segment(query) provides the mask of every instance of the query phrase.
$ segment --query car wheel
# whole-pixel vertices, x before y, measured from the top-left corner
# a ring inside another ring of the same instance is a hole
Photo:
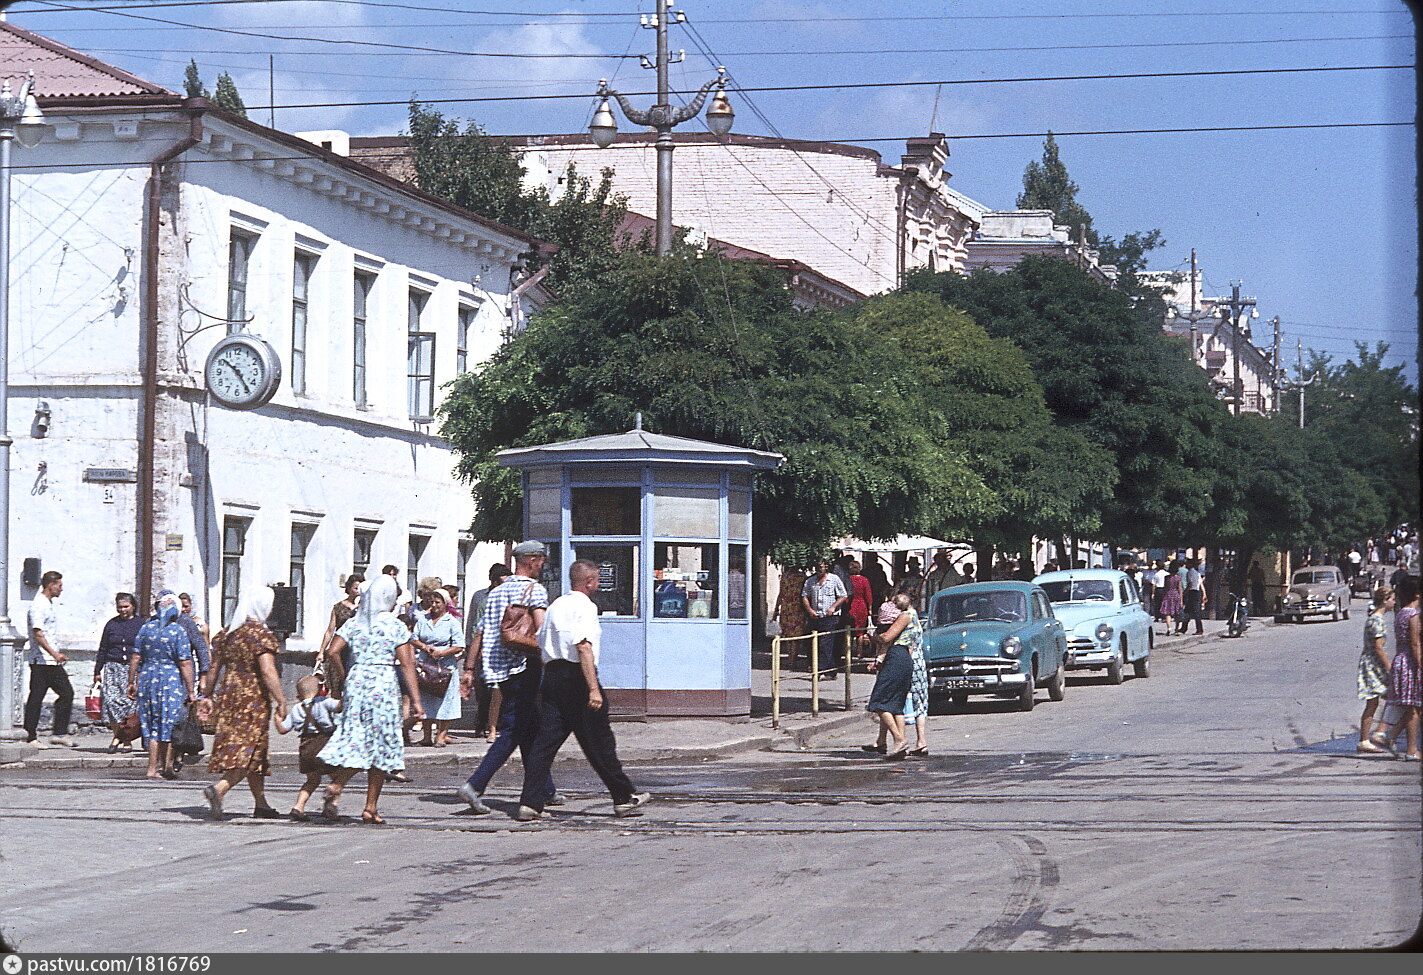
[[[1109,684],[1118,685],[1123,682],[1123,660],[1126,648],[1124,643],[1121,653],[1114,656],[1107,666],[1107,677]]]
[[[1054,702],[1060,702],[1064,700],[1065,696],[1065,662],[1060,662],[1058,669],[1052,679],[1047,686],[1050,700]]]
[[[1350,617],[1350,609],[1346,606],[1343,612],[1343,619],[1347,621]]]
[[[1033,710],[1035,703],[1035,696],[1036,690],[1031,665],[1026,676],[1026,681],[1017,700],[1017,710],[1026,712]]]
[[[969,697],[968,693],[956,692],[950,695],[952,703],[956,706],[962,706],[967,704]]]
[[[1134,674],[1135,678],[1148,678],[1150,675],[1150,660],[1149,655],[1133,662]]]
[[[1332,621],[1337,622],[1341,620],[1341,612],[1337,602],[1333,608],[1331,617]]]

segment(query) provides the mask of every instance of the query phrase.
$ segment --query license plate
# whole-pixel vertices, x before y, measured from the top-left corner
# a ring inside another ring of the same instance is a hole
[[[968,689],[979,689],[985,686],[984,680],[977,678],[940,678],[935,682],[935,686],[945,689],[953,690]]]

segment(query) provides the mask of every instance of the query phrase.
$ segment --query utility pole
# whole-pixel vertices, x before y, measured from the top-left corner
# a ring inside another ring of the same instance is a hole
[[[1305,388],[1319,381],[1321,377],[1319,373],[1315,373],[1306,381],[1303,376],[1302,339],[1297,339],[1297,372],[1299,379],[1294,382],[1282,381],[1281,386],[1287,389],[1295,389],[1299,392],[1298,411],[1298,427],[1303,430],[1305,423]]]
[[[1232,295],[1230,299],[1217,299],[1218,304],[1225,305],[1221,309],[1221,318],[1230,322],[1233,330],[1232,336],[1233,382],[1232,387],[1233,401],[1233,414],[1240,415],[1243,398],[1243,389],[1240,372],[1240,341],[1243,332],[1248,339],[1248,320],[1243,313],[1249,308],[1253,315],[1256,301],[1253,297],[1242,297],[1240,293],[1240,282],[1234,282],[1232,288]]]
[[[658,12],[641,16],[642,27],[656,30],[657,49],[655,63],[643,56],[643,66],[657,69],[657,102],[646,112],[634,108],[623,95],[608,88],[606,80],[600,80],[597,93],[602,99],[589,128],[592,141],[600,148],[608,148],[616,134],[616,123],[608,103],[609,96],[616,99],[626,117],[635,124],[653,127],[658,131],[657,142],[656,254],[663,257],[670,253],[672,238],[672,155],[675,148],[671,132],[675,126],[697,116],[709,92],[715,86],[719,89],[707,112],[707,126],[715,136],[722,137],[729,133],[733,119],[733,111],[725,95],[725,68],[718,66],[718,76],[704,84],[691,103],[675,108],[671,105],[668,77],[669,64],[684,60],[685,52],[679,51],[674,59],[669,54],[667,28],[669,20],[679,23],[685,20],[685,14],[671,9],[673,0],[658,0]]]
[[[1271,385],[1273,393],[1273,406],[1272,413],[1278,413],[1280,408],[1280,381],[1282,376],[1281,357],[1281,321],[1278,315],[1272,318],[1273,331],[1272,370]]]

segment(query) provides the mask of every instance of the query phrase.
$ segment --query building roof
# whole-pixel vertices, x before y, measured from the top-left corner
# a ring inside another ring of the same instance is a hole
[[[679,145],[702,144],[724,144],[840,155],[871,160],[878,164],[882,155],[876,150],[856,145],[808,140],[798,140],[732,133],[722,138],[709,133],[687,130],[674,132],[674,142]],[[592,146],[591,136],[585,131],[576,133],[531,135],[509,134],[489,134],[491,138],[516,146],[533,147]],[[656,141],[657,133],[648,129],[616,134],[610,149],[627,148],[644,148]],[[408,136],[378,136],[374,137],[352,137],[351,148],[379,149],[400,147],[408,142]]]
[[[176,93],[50,39],[7,22],[0,22],[0,63],[4,77],[14,80],[33,70],[35,80],[35,96],[42,101],[47,99],[106,96],[160,96],[166,99],[179,98]]]
[[[785,462],[783,455],[746,448],[648,432],[639,427],[626,432],[593,436],[566,441],[500,451],[495,455],[502,466],[519,468],[550,464],[651,462],[655,463],[711,465],[771,470]]]

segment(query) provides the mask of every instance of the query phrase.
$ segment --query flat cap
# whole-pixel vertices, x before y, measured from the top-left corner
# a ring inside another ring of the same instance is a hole
[[[515,557],[523,556],[540,555],[547,556],[547,547],[541,542],[533,540],[526,540],[514,546],[512,551]]]

